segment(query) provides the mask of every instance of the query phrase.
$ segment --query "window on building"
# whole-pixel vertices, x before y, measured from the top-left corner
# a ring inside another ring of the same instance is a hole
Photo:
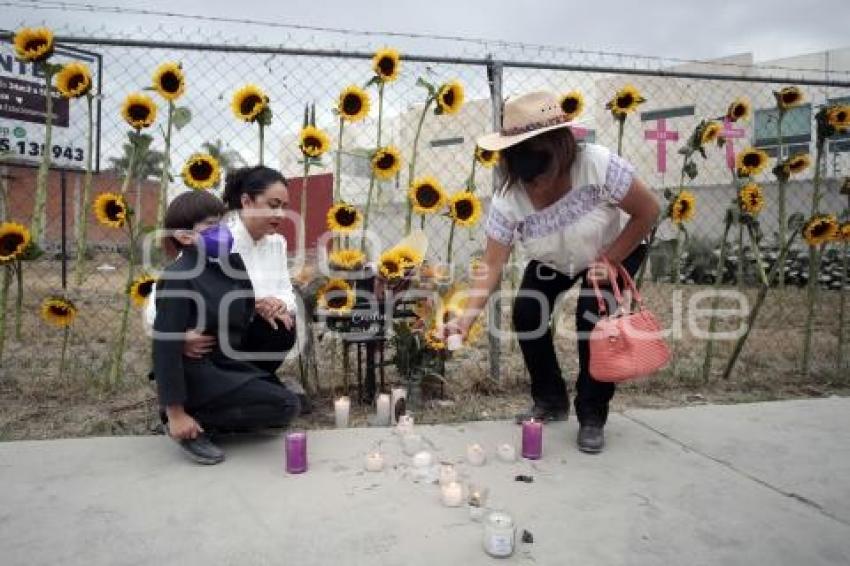
[[[850,153],[850,132],[838,134],[830,138],[828,151],[834,153]],[[830,98],[828,100],[828,104],[850,105],[850,96],[842,96],[844,97]]]
[[[369,155],[368,151],[364,149],[355,149],[351,151],[343,152],[340,166],[342,174],[354,177],[367,178],[371,177],[371,171]]]
[[[465,138],[459,137],[444,138],[431,140],[430,144],[432,148],[442,147],[463,144]]]
[[[783,158],[800,152],[811,153],[812,131],[812,108],[810,104],[806,104],[787,111],[782,124],[782,141],[784,153]],[[779,113],[775,107],[768,109],[756,109],[754,117],[754,136],[753,145],[764,150],[772,157],[776,157],[779,141],[778,121]]]

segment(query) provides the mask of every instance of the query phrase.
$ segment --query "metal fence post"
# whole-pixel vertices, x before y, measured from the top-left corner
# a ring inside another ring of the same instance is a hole
[[[495,381],[501,381],[500,363],[501,347],[501,305],[500,294],[502,287],[502,272],[499,279],[495,292],[488,304],[488,317],[491,327],[488,333],[490,378]],[[503,63],[488,58],[487,71],[492,111],[492,126],[493,130],[501,129],[503,98],[502,88],[503,82]],[[492,194],[496,194],[500,186],[500,177],[498,169],[494,169],[492,176]]]

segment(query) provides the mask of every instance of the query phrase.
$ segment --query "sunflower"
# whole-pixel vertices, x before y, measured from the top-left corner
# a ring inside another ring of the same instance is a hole
[[[347,270],[353,270],[360,269],[365,262],[365,254],[360,250],[352,248],[348,248],[335,251],[331,253],[328,260],[329,265],[332,269]]]
[[[571,91],[562,96],[560,100],[560,107],[566,116],[568,121],[570,121],[578,117],[583,111],[585,102],[582,94],[578,91]]]
[[[460,191],[451,197],[449,203],[449,216],[459,225],[467,227],[474,226],[479,220],[482,214],[482,206],[480,201],[476,195],[469,191]]]
[[[51,297],[44,300],[41,307],[41,317],[48,323],[56,326],[62,328],[70,326],[73,322],[77,315],[77,309],[73,302],[66,298],[60,297]]]
[[[377,178],[384,180],[392,179],[395,174],[401,169],[401,156],[399,150],[393,146],[385,146],[376,151],[371,160],[372,171]]]
[[[83,63],[74,61],[63,66],[57,74],[55,78],[55,86],[62,96],[66,98],[77,98],[89,93],[92,87],[92,80],[91,73],[87,65]]]
[[[803,235],[807,243],[811,246],[818,246],[833,240],[839,232],[839,226],[838,221],[835,215],[827,214],[821,214],[814,216],[807,221],[803,230]]]
[[[342,119],[349,122],[356,122],[361,120],[368,115],[370,108],[370,99],[368,93],[354,84],[345,88],[339,95],[337,105],[337,111]]]
[[[426,348],[432,351],[440,352],[446,350],[446,344],[443,339],[441,331],[436,327],[432,327],[424,334],[424,340]]]
[[[395,81],[398,77],[400,66],[400,55],[397,50],[390,48],[385,48],[377,51],[373,57],[372,62],[372,67],[377,77],[380,81],[385,83]]]
[[[354,292],[350,284],[344,280],[340,279],[330,279],[324,286],[320,288],[317,294],[318,303],[321,309],[334,314],[344,314],[351,311],[355,302],[355,297]]]
[[[156,119],[157,111],[157,107],[153,100],[147,95],[139,93],[132,93],[127,96],[123,103],[122,110],[122,114],[125,120],[129,125],[137,130],[151,126]]]
[[[446,194],[441,184],[434,178],[429,176],[416,180],[411,186],[408,193],[414,211],[419,214],[432,214],[436,213],[445,206],[447,199]]]
[[[751,114],[751,106],[749,100],[742,97],[734,100],[729,106],[726,113],[726,118],[731,122],[743,121],[748,120]]]
[[[463,104],[464,100],[464,89],[461,83],[457,81],[451,81],[441,86],[436,96],[437,110],[437,114],[454,114],[458,112]]]
[[[700,135],[700,145],[703,146],[712,143],[718,139],[722,131],[722,127],[718,122],[710,121],[705,124]]]
[[[414,267],[421,265],[424,259],[421,253],[417,250],[410,246],[404,245],[398,245],[391,250],[391,251],[398,255],[403,262],[405,268]]]
[[[797,153],[789,158],[783,165],[783,167],[788,174],[800,174],[811,165],[811,159],[809,155],[805,153]]]
[[[850,243],[850,221],[849,221],[842,224],[839,229],[839,236],[841,240],[846,243]]]
[[[127,216],[127,206],[123,196],[113,193],[101,193],[95,200],[93,204],[93,208],[95,215],[100,223],[108,227],[118,228],[123,227],[126,222]]]
[[[184,165],[181,173],[184,183],[189,187],[195,189],[210,189],[219,185],[221,173],[220,164],[216,158],[209,154],[203,153],[196,153],[189,157]]]
[[[850,106],[846,105],[840,105],[838,106],[833,106],[827,110],[827,123],[836,129],[842,131],[850,128]]]
[[[24,226],[20,224],[11,222],[4,222],[0,224],[0,262],[6,262],[20,258],[26,251],[31,241],[31,236],[29,230]]]
[[[774,92],[778,107],[783,111],[801,105],[803,101],[803,93],[798,87],[794,86],[786,87]]]
[[[767,153],[760,149],[750,147],[738,153],[736,160],[736,168],[739,176],[753,176],[762,172],[767,165],[769,159]]]
[[[159,66],[155,71],[153,75],[153,88],[165,99],[169,101],[175,101],[185,93],[185,76],[180,63],[172,62],[166,62]]]
[[[500,157],[499,151],[489,150],[476,146],[475,153],[475,158],[480,165],[486,168],[490,168],[498,164]]]
[[[14,45],[17,58],[27,62],[37,62],[44,61],[52,55],[54,48],[54,38],[51,29],[43,28],[22,28],[15,33],[14,38]]]
[[[614,98],[609,101],[605,106],[617,117],[624,117],[628,114],[634,112],[640,104],[646,102],[645,98],[641,96],[637,88],[632,85],[626,85],[615,94]]]
[[[362,221],[362,215],[356,207],[345,203],[340,203],[331,207],[327,214],[327,228],[333,232],[344,234],[354,232],[358,228]]]
[[[267,107],[270,101],[268,97],[257,85],[249,84],[244,86],[235,92],[231,104],[231,108],[234,114],[237,118],[246,122],[254,122]]]
[[[148,275],[141,275],[134,280],[130,286],[129,291],[130,296],[134,304],[138,307],[143,307],[150,296],[158,279]]]
[[[754,216],[760,212],[764,206],[765,201],[762,188],[758,185],[754,183],[747,183],[739,192],[739,203],[742,210],[747,213]]]
[[[406,261],[394,248],[381,254],[378,266],[379,273],[386,279],[391,280],[402,277],[405,273]]]
[[[325,153],[330,147],[330,138],[325,132],[313,126],[309,125],[303,128],[300,133],[300,137],[299,148],[305,156],[312,157],[319,157]]]
[[[682,190],[672,202],[669,211],[669,216],[674,223],[679,224],[689,221],[695,216],[695,196],[689,190]]]

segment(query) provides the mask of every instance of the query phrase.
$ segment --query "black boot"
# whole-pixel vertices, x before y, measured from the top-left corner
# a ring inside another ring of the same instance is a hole
[[[600,453],[604,448],[604,431],[603,426],[593,424],[580,424],[577,440],[579,450],[586,453]]]

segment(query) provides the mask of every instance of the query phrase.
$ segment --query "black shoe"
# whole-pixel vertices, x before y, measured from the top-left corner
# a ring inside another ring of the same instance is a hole
[[[181,439],[178,443],[190,459],[199,464],[208,465],[213,465],[221,463],[225,458],[225,453],[220,448],[213,444],[207,435],[202,433],[194,439]]]
[[[516,424],[520,424],[532,418],[539,421],[546,422],[567,421],[569,413],[569,408],[552,408],[544,407],[534,404],[530,410],[520,413],[515,416],[515,420]]]
[[[586,453],[600,453],[604,448],[604,431],[602,426],[588,424],[586,425],[580,425],[577,440],[579,450]]]

